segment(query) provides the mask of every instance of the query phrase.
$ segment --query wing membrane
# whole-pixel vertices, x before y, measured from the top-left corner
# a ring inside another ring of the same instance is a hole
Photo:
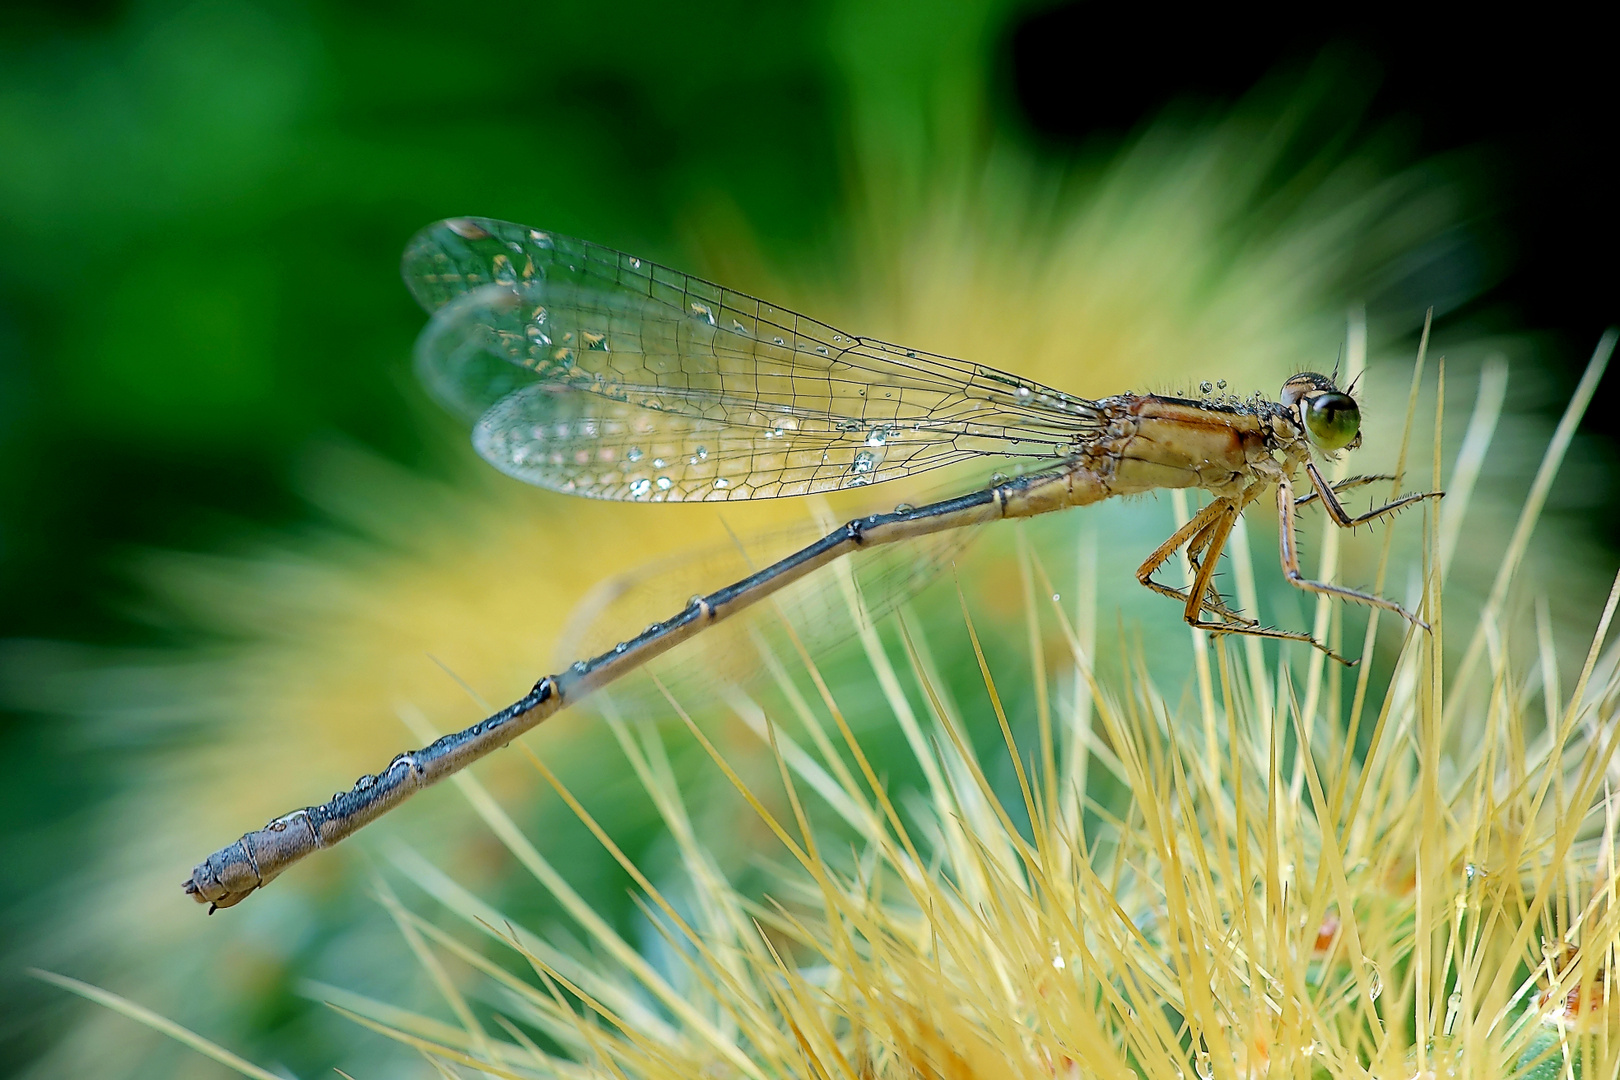
[[[856,337],[745,295],[585,242],[487,219],[457,219],[424,229],[406,251],[404,273],[413,293],[434,315],[417,348],[418,369],[432,392],[453,409],[475,419],[474,443],[487,459],[511,475],[541,486],[602,498],[660,501],[769,498],[873,484],[985,455],[1060,460],[1099,427],[1096,405],[997,370]]]

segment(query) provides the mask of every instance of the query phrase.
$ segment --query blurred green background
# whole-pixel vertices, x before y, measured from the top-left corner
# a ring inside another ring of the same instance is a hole
[[[1024,229],[1146,145],[1167,160],[1215,131],[1268,148],[1265,168],[1245,177],[1234,250],[1304,221],[1335,184],[1358,196],[1405,184],[1374,213],[1312,302],[1366,301],[1376,330],[1405,349],[1423,306],[1438,304],[1443,341],[1486,342],[1535,367],[1518,408],[1552,416],[1613,305],[1615,224],[1596,147],[1614,111],[1584,55],[1591,36],[1468,28],[1235,26],[1205,14],[1181,22],[1091,5],[864,3],[483,3],[151,2],[9,6],[0,16],[0,637],[13,640],[1,724],[0,935],[5,936],[0,1071],[94,1060],[101,1074],[170,1076],[199,1066],[20,976],[28,962],[153,996],[156,1008],[208,999],[189,1019],[232,1046],[306,1074],[375,1045],[295,994],[296,979],[364,969],[381,982],[398,971],[375,956],[399,951],[359,884],[269,926],[215,917],[206,943],[160,934],[143,954],[140,923],[87,926],[88,898],[64,904],[63,877],[103,854],[105,814],[155,778],[151,763],[210,741],[209,717],[154,707],[138,724],[114,723],[91,697],[118,697],[150,657],[193,657],[254,639],[274,618],[248,605],[290,586],[266,579],[226,618],[191,618],[158,596],[146,551],[239,552],[262,536],[365,538],[369,518],[320,495],[335,452],[374,463],[374,486],[443,516],[455,507],[410,484],[498,485],[471,472],[460,434],[433,410],[409,374],[409,347],[423,320],[397,279],[398,252],[417,227],[446,215],[471,213],[538,224],[758,288],[790,281],[792,303],[906,267],[898,235],[919,208],[995,194],[995,169],[1019,173],[1009,229]],[[1561,508],[1595,539],[1607,539],[1612,512],[1599,438]],[[229,950],[234,926],[300,944],[267,974]],[[598,507],[557,528],[559,545],[616,526]],[[1084,393],[1124,389],[1079,377],[1030,371]],[[63,1046],[106,1035],[110,1049],[76,1058]],[[1599,436],[1616,398],[1604,390],[1594,411]],[[883,311],[883,302],[854,298],[838,313]],[[1540,51],[1555,42],[1575,51],[1556,64]],[[1021,371],[1019,355],[973,355]],[[1338,338],[1303,335],[1327,358]],[[598,889],[622,907],[621,881]],[[72,689],[39,689],[63,671]],[[928,348],[963,341],[946,330]]]

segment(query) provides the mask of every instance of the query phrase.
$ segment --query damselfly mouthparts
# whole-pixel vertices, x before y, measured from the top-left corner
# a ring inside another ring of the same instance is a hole
[[[967,461],[1020,460],[1025,474],[951,499],[857,519],[773,565],[705,596],[614,649],[541,679],[525,697],[479,723],[396,759],[324,804],[291,812],[208,857],[185,884],[186,892],[215,909],[236,904],[309,852],[336,843],[412,795],[526,732],[563,707],[845,554],[933,533],[1162,489],[1202,488],[1214,498],[1140,564],[1140,583],[1183,604],[1186,622],[1215,634],[1239,634],[1304,642],[1342,660],[1308,634],[1264,626],[1229,609],[1211,580],[1234,523],[1250,503],[1274,488],[1285,577],[1301,590],[1370,604],[1428,628],[1417,616],[1387,599],[1303,577],[1294,543],[1296,507],[1318,499],[1335,524],[1349,529],[1440,493],[1410,494],[1357,517],[1347,513],[1336,494],[1383,477],[1357,477],[1329,485],[1313,458],[1361,445],[1357,402],[1326,376],[1306,372],[1287,379],[1278,400],[1124,394],[1093,401],[1072,396],[1009,373],[852,335],[736,292],[599,246],[510,223],[465,217],[433,225],[414,238],[403,257],[406,284],[433,316],[417,344],[417,370],[437,398],[472,421],[474,446],[496,468],[534,485],[595,498],[655,502],[766,499],[860,487]],[[1183,547],[1195,572],[1186,590],[1159,583],[1152,574]],[[1296,499],[1292,483],[1302,469],[1311,491]]]

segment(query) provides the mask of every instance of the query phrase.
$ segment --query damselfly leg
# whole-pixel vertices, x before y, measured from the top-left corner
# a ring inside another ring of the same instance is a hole
[[[1305,578],[1299,565],[1295,531],[1297,508],[1290,479],[1285,473],[1279,477],[1277,485],[1280,555],[1285,578],[1294,586],[1304,591],[1361,603],[1397,614],[1426,631],[1430,628],[1427,622],[1397,603],[1364,591]],[[1336,497],[1335,489],[1327,483],[1313,462],[1307,462],[1305,467],[1316,496],[1320,498],[1331,520],[1341,528],[1349,529],[1385,518],[1412,504],[1441,496],[1441,492],[1412,493],[1355,517],[1350,516]]]
[[[1345,665],[1355,664],[1305,633],[1264,626],[1232,610],[1213,584],[1214,569],[1233,528],[1245,508],[1261,493],[1264,485],[1254,485],[1241,496],[1217,498],[1197,512],[1139,566],[1136,579],[1149,589],[1184,604],[1187,624],[1214,634],[1230,633],[1307,643]],[[1394,602],[1360,590],[1306,578],[1300,569],[1295,535],[1297,508],[1320,499],[1334,524],[1347,529],[1379,520],[1422,500],[1439,497],[1441,492],[1413,493],[1357,516],[1351,516],[1336,497],[1338,493],[1395,477],[1388,475],[1355,476],[1329,485],[1313,462],[1305,465],[1314,490],[1296,499],[1290,478],[1279,468],[1270,479],[1277,484],[1281,563],[1286,581],[1300,590],[1362,603],[1393,612],[1427,631],[1428,623]],[[1194,581],[1187,589],[1177,589],[1155,580],[1152,575],[1184,546]]]

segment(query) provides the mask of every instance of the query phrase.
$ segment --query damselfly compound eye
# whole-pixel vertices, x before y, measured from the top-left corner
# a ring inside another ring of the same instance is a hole
[[[1314,372],[1301,372],[1287,379],[1281,389],[1279,400],[1282,404],[1292,406],[1315,392],[1340,393],[1330,377]]]
[[[1330,392],[1317,395],[1308,402],[1305,409],[1305,419],[1311,440],[1324,451],[1335,451],[1351,445],[1359,435],[1360,419],[1359,408],[1351,397],[1342,393]]]

